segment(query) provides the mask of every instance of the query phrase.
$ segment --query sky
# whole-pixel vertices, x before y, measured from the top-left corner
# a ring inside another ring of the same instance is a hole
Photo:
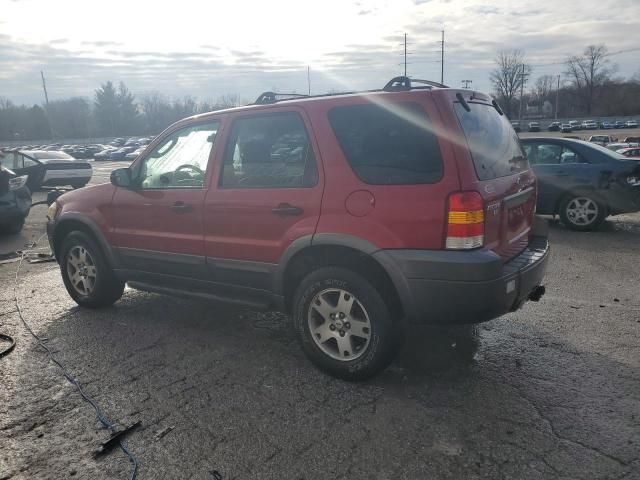
[[[75,96],[91,98],[101,83],[123,81],[137,97],[157,92],[172,98],[192,97],[208,101],[225,94],[237,94],[251,102],[263,91],[307,93],[309,67],[311,93],[380,88],[392,77],[403,74],[403,38],[407,33],[408,76],[440,81],[440,31],[445,30],[444,84],[460,88],[462,80],[472,80],[473,89],[491,92],[489,77],[499,50],[522,49],[533,68],[532,77],[563,74],[563,61],[570,55],[580,53],[587,45],[604,43],[613,54],[608,60],[618,67],[617,76],[627,78],[640,73],[639,30],[640,0],[577,0],[527,2],[504,0],[187,0],[164,2],[109,0],[0,0],[0,96],[16,103],[44,103],[40,71],[45,74],[50,101]]]

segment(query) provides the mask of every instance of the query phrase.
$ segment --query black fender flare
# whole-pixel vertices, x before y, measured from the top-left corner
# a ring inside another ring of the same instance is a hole
[[[284,297],[285,274],[288,264],[295,255],[306,248],[316,246],[338,246],[351,248],[369,256],[387,273],[395,289],[402,304],[408,307],[412,302],[408,283],[399,266],[387,252],[369,241],[353,235],[334,233],[319,233],[298,238],[285,250],[273,273],[273,293],[280,298]]]
[[[52,247],[58,243],[56,239],[56,232],[59,232],[61,228],[71,222],[75,222],[80,223],[89,230],[100,246],[108,262],[113,269],[118,268],[120,262],[114,249],[107,241],[102,231],[94,220],[87,216],[77,212],[67,212],[61,214],[56,220],[52,229]],[[54,252],[54,253],[57,259],[58,257],[58,251]]]

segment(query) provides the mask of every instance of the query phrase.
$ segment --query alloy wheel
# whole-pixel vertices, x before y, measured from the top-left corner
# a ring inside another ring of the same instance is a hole
[[[566,207],[566,215],[570,222],[578,226],[587,226],[593,223],[598,218],[599,208],[596,202],[590,198],[586,197],[576,197],[569,202]]]
[[[351,293],[343,289],[332,288],[320,291],[311,301],[308,311],[308,324],[313,340],[323,353],[337,360],[344,361],[351,361],[363,355],[367,349],[371,338],[371,324],[368,313],[360,301]]]
[[[84,296],[90,295],[94,291],[97,275],[97,271],[94,260],[88,250],[82,246],[77,245],[70,249],[67,256],[67,275],[70,282],[76,292]]]

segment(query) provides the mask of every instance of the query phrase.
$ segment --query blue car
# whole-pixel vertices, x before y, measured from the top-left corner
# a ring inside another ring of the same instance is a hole
[[[640,211],[640,161],[629,159],[617,153],[595,144],[573,139],[544,137],[520,139],[530,164],[538,179],[538,197],[536,211],[539,214],[559,215],[561,220],[568,228],[579,231],[587,231],[595,229],[610,215]]]
[[[125,160],[127,154],[135,150],[136,150],[137,147],[123,147],[109,153],[108,155],[108,159],[111,160]]]

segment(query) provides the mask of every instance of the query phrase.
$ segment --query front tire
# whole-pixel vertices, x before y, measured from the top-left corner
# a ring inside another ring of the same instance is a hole
[[[606,207],[596,196],[589,192],[579,192],[566,195],[561,202],[559,208],[559,214],[562,221],[567,228],[577,231],[591,231],[597,229],[602,223],[606,217]]]
[[[335,377],[351,381],[365,380],[377,374],[389,365],[396,355],[400,344],[401,333],[399,323],[393,321],[389,305],[375,287],[359,274],[341,267],[323,267],[309,274],[303,279],[294,296],[293,311],[293,320],[299,341],[306,355],[318,368]]]
[[[60,250],[60,265],[63,281],[69,294],[79,306],[90,308],[96,308],[110,306],[122,297],[124,289],[124,283],[116,277],[100,248],[94,239],[82,232],[74,231],[64,239]]]

